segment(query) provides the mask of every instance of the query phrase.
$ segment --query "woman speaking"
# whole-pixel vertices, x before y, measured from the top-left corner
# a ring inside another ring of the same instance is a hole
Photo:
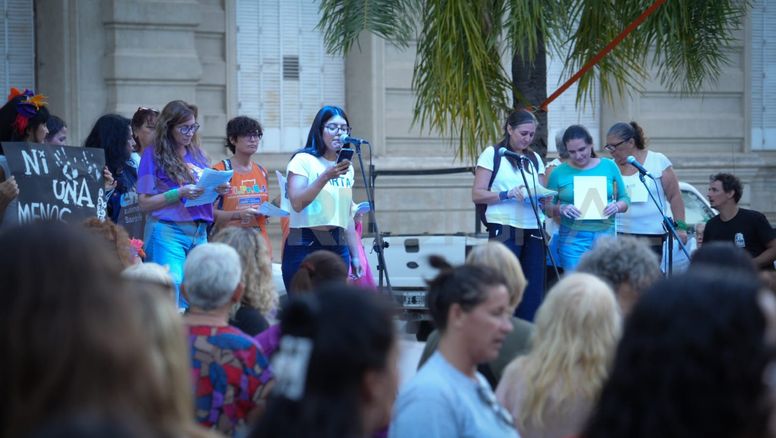
[[[338,155],[343,146],[340,136],[351,132],[346,114],[341,108],[334,106],[324,106],[317,114],[310,129],[305,147],[293,156],[287,167],[287,196],[291,204],[290,227],[282,255],[282,271],[284,283],[288,291],[292,278],[307,255],[318,250],[326,250],[336,253],[351,267],[355,276],[360,277],[362,270],[358,257],[358,245],[352,213],[352,189],[354,182],[354,172],[349,159],[338,160]]]

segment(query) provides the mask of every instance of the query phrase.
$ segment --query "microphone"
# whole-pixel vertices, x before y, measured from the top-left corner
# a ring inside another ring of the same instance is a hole
[[[646,170],[641,163],[639,163],[635,157],[631,155],[626,158],[626,161],[631,165],[637,169],[639,173],[643,175],[652,179],[655,179],[653,175]]]
[[[339,140],[344,144],[349,144],[347,143],[358,145],[364,144],[368,144],[370,143],[366,140],[350,136],[348,134],[344,133],[340,136]]]
[[[527,160],[531,161],[525,156],[511,151],[504,147],[505,148],[500,148],[498,154],[502,157],[511,157],[520,160]]]

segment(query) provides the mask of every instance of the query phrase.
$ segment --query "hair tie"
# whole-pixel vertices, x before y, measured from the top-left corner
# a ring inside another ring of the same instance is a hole
[[[296,401],[301,399],[304,393],[307,371],[312,350],[313,344],[311,339],[303,337],[285,335],[281,338],[279,351],[274,357],[272,361],[272,368],[275,375],[275,382],[274,390],[286,398]]]

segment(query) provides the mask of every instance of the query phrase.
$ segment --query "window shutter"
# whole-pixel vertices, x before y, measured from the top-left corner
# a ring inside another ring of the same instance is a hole
[[[302,147],[306,141],[310,124],[320,107],[327,104],[343,106],[345,100],[344,81],[344,58],[337,56],[328,56],[323,46],[322,35],[316,28],[319,18],[319,1],[291,2],[280,0],[239,0],[236,8],[238,28],[237,46],[238,72],[238,92],[239,112],[258,119],[264,128],[263,150],[270,152],[290,152]]]
[[[557,152],[555,145],[555,137],[557,132],[563,132],[569,125],[578,124],[584,126],[590,133],[593,139],[595,149],[600,148],[600,96],[597,78],[594,82],[593,102],[589,102],[578,110],[575,103],[578,86],[574,84],[548,106],[548,150]],[[561,77],[564,66],[562,56],[554,52],[548,46],[546,65],[547,63],[547,92],[548,96],[566,81],[569,77]]]
[[[5,8],[2,12],[2,30],[0,30],[0,46],[3,58],[3,66],[0,72],[0,82],[3,88],[0,92],[4,98],[11,87],[35,89],[35,77],[34,54],[35,56],[33,2],[29,0],[5,0],[3,4]]]
[[[752,150],[776,149],[776,5],[770,4],[765,0],[758,0],[753,4],[750,15],[752,41],[751,62],[751,145]]]

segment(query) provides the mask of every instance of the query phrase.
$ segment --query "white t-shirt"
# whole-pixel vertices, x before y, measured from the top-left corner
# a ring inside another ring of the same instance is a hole
[[[617,215],[619,233],[661,235],[665,233],[662,224],[662,216],[649,195],[637,172],[632,175],[622,177],[629,195],[631,203],[627,211]],[[645,179],[647,186],[658,201],[668,217],[672,217],[671,210],[662,186],[662,175],[664,170],[672,166],[670,160],[661,153],[648,151],[643,165],[649,173],[656,176],[655,181],[649,178]]]
[[[352,187],[354,183],[354,172],[352,164],[346,174],[338,178],[329,180],[313,201],[299,213],[290,207],[290,228],[306,228],[320,226],[334,226],[346,228],[352,219],[351,213],[352,199]],[[310,184],[330,167],[334,166],[337,162],[327,160],[322,157],[316,157],[307,153],[297,153],[287,165],[287,176],[291,173],[306,177]]]
[[[523,229],[537,229],[538,225],[531,206],[528,202],[522,202],[515,199],[508,199],[487,206],[486,218],[489,223],[501,224]],[[513,169],[512,165],[505,157],[501,157],[498,171],[491,187],[490,191],[498,193],[524,184],[520,169]],[[526,170],[525,174],[531,193],[535,192],[534,188],[541,184],[537,175],[545,175],[545,167],[540,156],[533,152],[538,164],[538,172],[531,163],[531,171]],[[490,146],[485,149],[478,158],[477,166],[492,172],[494,160],[494,147]],[[540,210],[540,220],[545,220]]]

